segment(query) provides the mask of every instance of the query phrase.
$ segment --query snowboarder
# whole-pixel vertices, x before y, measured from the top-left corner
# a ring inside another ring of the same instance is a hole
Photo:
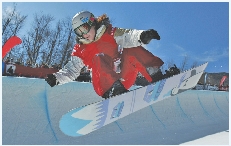
[[[153,39],[160,40],[160,37],[156,30],[152,29],[147,30],[125,29],[114,27],[113,28],[110,22],[109,17],[105,14],[97,18],[89,11],[82,11],[75,15],[72,20],[72,26],[74,31],[77,36],[76,38],[77,44],[74,46],[71,59],[62,69],[55,73],[47,75],[46,80],[48,84],[52,87],[59,84],[63,84],[75,80],[79,76],[81,69],[85,66],[92,70],[92,81],[94,89],[99,96],[106,98],[127,92],[130,87],[134,84],[137,79],[145,79],[149,83],[155,82],[155,74],[160,71],[160,66],[162,66],[164,62],[159,57],[155,56],[146,49],[141,46],[144,44],[148,44]],[[137,74],[142,74],[143,78],[137,78]]]

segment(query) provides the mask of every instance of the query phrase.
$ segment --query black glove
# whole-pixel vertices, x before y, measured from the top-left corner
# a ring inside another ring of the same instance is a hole
[[[150,30],[144,31],[142,32],[140,36],[140,41],[141,39],[142,43],[147,44],[152,40],[150,39],[155,39],[160,40],[160,37],[156,30],[152,29],[148,29]]]
[[[47,74],[47,78],[46,76],[45,81],[47,81],[48,84],[52,87],[59,84],[58,81],[56,84],[57,79],[56,81],[56,76],[52,74]]]

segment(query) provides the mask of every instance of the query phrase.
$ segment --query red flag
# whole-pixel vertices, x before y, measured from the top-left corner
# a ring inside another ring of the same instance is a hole
[[[220,86],[221,86],[227,77],[228,76],[223,76],[221,80],[220,81]]]
[[[15,46],[19,44],[21,44],[21,42],[22,42],[20,38],[16,36],[13,36],[9,38],[6,42],[2,48],[2,58],[4,58],[7,53]]]

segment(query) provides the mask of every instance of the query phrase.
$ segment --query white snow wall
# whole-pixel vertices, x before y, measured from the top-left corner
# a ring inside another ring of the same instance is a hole
[[[229,92],[202,91],[196,90],[189,90],[171,98],[161,101],[106,126],[85,136],[77,137],[69,137],[63,134],[59,129],[59,121],[62,115],[73,108],[77,107],[101,100],[103,99],[95,94],[91,83],[85,83],[73,82],[51,88],[43,79],[20,78],[10,77],[2,77],[2,144],[7,145],[35,145],[44,145],[71,144],[75,145],[80,144],[112,145],[123,144],[136,145],[140,144],[165,145],[176,145],[208,135],[227,130],[229,129]]]

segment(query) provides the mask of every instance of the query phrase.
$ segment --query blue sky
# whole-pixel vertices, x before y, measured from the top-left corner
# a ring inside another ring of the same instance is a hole
[[[227,2],[183,2],[104,2],[36,2],[17,2],[17,10],[24,15],[28,15],[25,27],[25,30],[30,29],[30,25],[33,19],[33,14],[38,13],[49,14],[58,20],[64,19],[67,17],[71,18],[78,12],[84,10],[90,11],[96,16],[106,13],[111,18],[113,26],[124,28],[129,28],[145,30],[152,28],[158,31],[158,32],[161,37],[160,41],[155,40],[145,47],[155,55],[160,57],[165,63],[172,62],[180,66],[183,60],[185,55],[188,56],[188,68],[190,68],[193,62],[197,61],[198,65],[208,61],[209,64],[205,72],[229,72],[229,3]],[[3,2],[2,5],[2,9],[13,6],[13,3]]]

